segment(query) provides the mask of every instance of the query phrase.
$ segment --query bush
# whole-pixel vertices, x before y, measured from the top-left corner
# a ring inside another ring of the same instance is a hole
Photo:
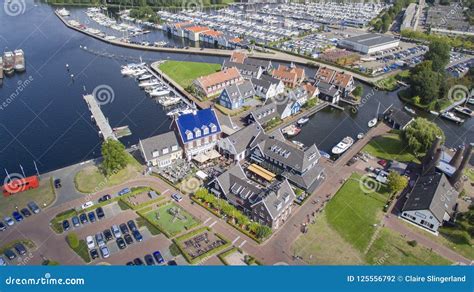
[[[75,249],[79,247],[79,240],[76,233],[71,232],[71,233],[68,234],[66,238],[69,245],[72,249]]]
[[[172,256],[177,256],[181,254],[181,252],[177,245],[174,243],[173,243],[169,246],[169,250]]]
[[[417,246],[417,241],[415,240],[411,240],[407,242],[410,246],[415,247]]]

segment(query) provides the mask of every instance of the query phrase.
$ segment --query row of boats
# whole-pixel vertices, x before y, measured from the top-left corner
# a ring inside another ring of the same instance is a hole
[[[189,113],[193,110],[186,106],[178,106],[183,104],[182,97],[178,95],[163,81],[153,74],[147,68],[145,63],[139,63],[137,64],[129,64],[121,67],[121,73],[122,75],[135,78],[138,82],[138,86],[148,94],[152,98],[156,100],[161,105],[166,108],[177,106],[179,107],[172,109],[167,112],[168,116],[180,115]]]
[[[3,73],[4,71],[6,75],[12,75],[15,71],[20,72],[26,71],[25,70],[25,61],[24,54],[23,50],[19,49],[12,52],[13,51],[8,51],[4,52],[3,56],[0,57],[0,78],[3,78]]]

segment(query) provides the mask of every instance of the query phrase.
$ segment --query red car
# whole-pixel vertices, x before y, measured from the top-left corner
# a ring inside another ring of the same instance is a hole
[[[379,159],[378,164],[384,167],[385,168],[387,166],[388,162],[387,160],[382,160],[384,159],[380,160]]]

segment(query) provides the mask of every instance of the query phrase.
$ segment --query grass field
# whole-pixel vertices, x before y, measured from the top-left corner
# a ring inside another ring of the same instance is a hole
[[[370,154],[378,158],[389,160],[396,160],[402,162],[419,162],[415,155],[411,152],[399,136],[398,134],[388,134],[383,136],[377,137],[373,139],[364,147],[362,151]]]
[[[170,237],[178,234],[182,232],[199,224],[199,221],[186,211],[175,203],[169,203],[161,206],[156,209],[149,212],[145,213],[145,217],[150,221],[160,227],[160,229],[167,233]],[[170,212],[172,208],[179,209],[179,213],[182,220],[173,216]]]
[[[418,245],[414,247],[410,246],[404,238],[398,234],[386,228],[383,228],[378,235],[378,236],[371,247],[366,256],[367,263],[371,265],[450,265],[453,263],[448,260],[431,251],[424,246]]]
[[[163,64],[158,68],[175,81],[184,88],[185,88],[192,84],[193,80],[199,77],[211,74],[220,70],[221,66],[220,64],[197,62],[175,61],[168,61]]]
[[[27,207],[27,203],[34,200],[41,209],[53,203],[56,197],[52,186],[51,179],[47,178],[41,180],[38,188],[19,193],[8,197],[3,197],[3,195],[0,195],[0,217],[2,218],[5,216],[11,216],[12,212],[15,211],[15,205],[20,209]]]
[[[329,225],[325,212],[323,212],[317,219],[315,224],[310,225],[307,233],[300,236],[292,245],[292,251],[294,255],[301,256],[306,263],[313,265],[360,265],[365,263],[359,251],[354,248],[337,232]]]
[[[379,223],[382,213],[382,209],[386,202],[388,195],[387,187],[381,186],[379,190],[368,194],[364,193],[360,186],[359,180],[361,176],[358,174],[353,174],[339,190],[330,202],[326,205],[326,214],[329,225],[335,230],[348,242],[357,250],[362,251],[367,247],[376,229],[373,225]]]
[[[83,169],[77,173],[74,179],[76,189],[82,193],[94,193],[106,188],[122,183],[135,177],[139,174],[140,169],[140,165],[134,158],[130,156],[130,161],[128,166],[114,174],[109,177],[105,177],[102,173],[97,166],[90,166]]]

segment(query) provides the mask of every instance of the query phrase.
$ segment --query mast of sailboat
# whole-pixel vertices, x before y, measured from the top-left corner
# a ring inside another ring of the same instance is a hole
[[[379,101],[377,109],[376,118],[378,120],[379,113],[380,103]]]

